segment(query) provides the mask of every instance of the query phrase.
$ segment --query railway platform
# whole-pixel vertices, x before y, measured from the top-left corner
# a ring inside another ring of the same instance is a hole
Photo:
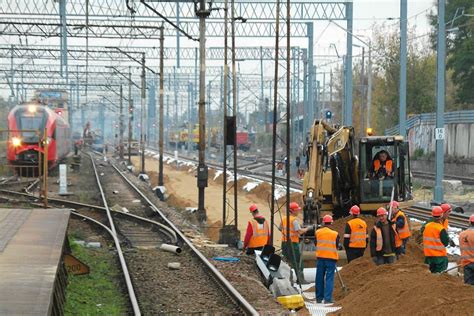
[[[64,290],[66,283],[66,274],[62,259],[62,255],[64,247],[70,212],[64,209],[0,209],[0,315],[62,315],[62,307],[64,300]]]

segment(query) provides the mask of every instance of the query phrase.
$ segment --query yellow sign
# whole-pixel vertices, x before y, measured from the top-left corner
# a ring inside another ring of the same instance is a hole
[[[64,257],[64,262],[68,274],[79,275],[89,274],[90,270],[88,266],[72,255],[70,254],[65,254]]]

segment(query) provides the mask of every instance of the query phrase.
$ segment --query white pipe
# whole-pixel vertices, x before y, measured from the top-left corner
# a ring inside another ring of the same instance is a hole
[[[162,244],[160,247],[160,249],[166,251],[174,253],[179,254],[183,251],[182,250],[180,247],[172,245],[166,244]]]

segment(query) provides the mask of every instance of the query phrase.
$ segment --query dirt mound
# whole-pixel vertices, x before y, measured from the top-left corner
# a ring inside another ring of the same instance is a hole
[[[183,209],[187,207],[191,207],[192,205],[191,201],[186,200],[176,196],[175,194],[171,193],[166,201],[167,203],[168,204],[176,208]]]
[[[348,288],[348,294],[344,297],[338,281],[335,287],[335,299],[342,308],[336,315],[398,315],[402,314],[409,315],[471,315],[474,308],[474,287],[470,287],[463,284],[460,278],[445,275],[434,275],[430,273],[426,265],[419,263],[410,263],[403,259],[392,265],[375,266],[369,258],[360,258],[341,269],[341,275]]]

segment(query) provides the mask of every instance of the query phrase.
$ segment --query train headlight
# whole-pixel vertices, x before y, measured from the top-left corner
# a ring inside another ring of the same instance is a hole
[[[11,141],[13,146],[16,147],[20,146],[22,141],[21,142],[21,138],[17,137],[12,137],[12,140]]]
[[[32,114],[36,113],[37,109],[37,106],[33,104],[29,104],[31,105],[28,105],[28,112]]]

